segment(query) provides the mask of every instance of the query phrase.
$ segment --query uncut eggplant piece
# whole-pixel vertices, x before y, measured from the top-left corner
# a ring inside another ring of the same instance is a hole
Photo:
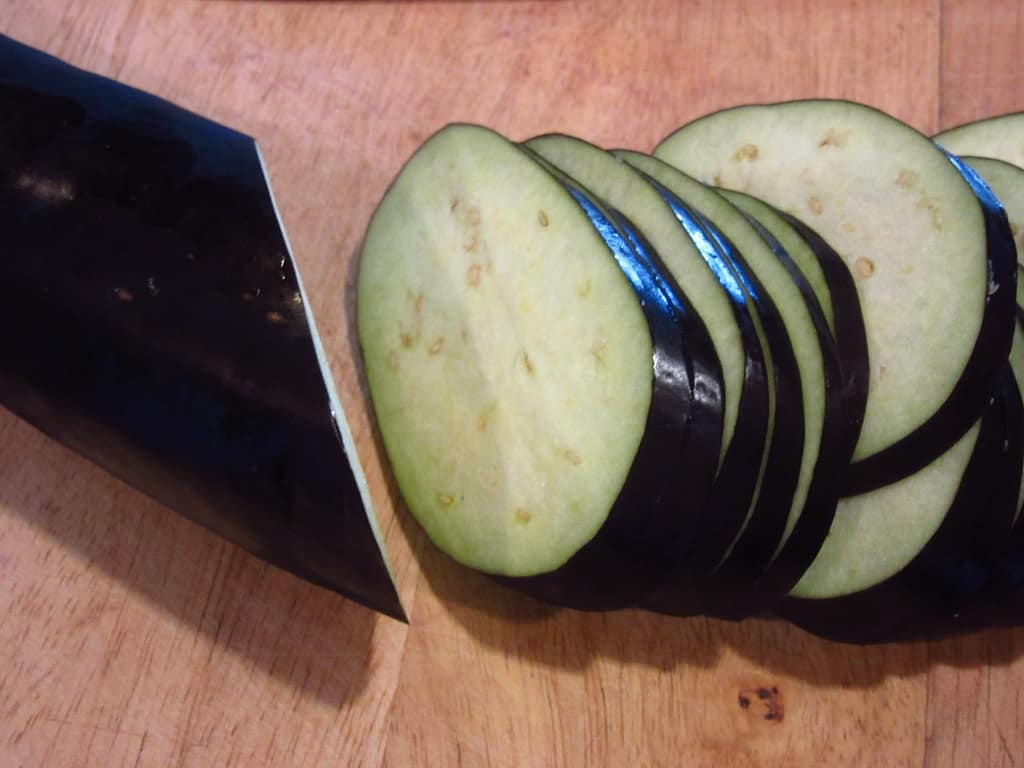
[[[922,526],[936,526],[917,552],[891,575],[863,589],[822,599],[790,598],[776,609],[782,617],[812,633],[834,641],[862,644],[939,638],[978,626],[975,603],[984,593],[998,543],[1005,541],[1013,525],[1024,447],[1024,411],[1015,379],[1007,364],[1001,373],[996,393],[981,419],[952,449],[922,471],[889,487],[867,493],[861,503],[877,505],[876,515],[889,514],[906,520],[900,531],[907,538],[920,539],[921,530],[915,531],[913,515],[906,516],[916,505]],[[810,573],[810,585],[799,584],[796,593],[828,584],[834,588],[842,581],[838,569],[823,562],[823,573]],[[881,549],[897,546],[897,542],[878,540],[873,550],[857,541],[857,549],[865,564],[857,577],[863,578]],[[822,551],[822,561],[831,555],[828,544]],[[952,500],[944,507],[942,498],[952,491]],[[851,537],[836,546],[853,546]]]
[[[987,118],[947,129],[933,136],[933,140],[951,153],[962,156],[966,155],[987,157],[1009,163],[1024,169],[1024,112],[1016,112]]]
[[[732,108],[690,123],[663,141],[654,153],[705,182],[750,193],[779,209],[805,219],[840,254],[856,281],[867,333],[871,379],[862,427],[843,492],[856,495],[910,475],[950,447],[979,417],[988,400],[992,379],[1005,362],[1012,333],[1012,309],[1003,295],[1012,284],[1012,243],[1004,220],[993,217],[967,179],[968,172],[917,131],[882,112],[852,102],[815,100]]]
[[[599,611],[628,606],[664,576],[676,548],[691,536],[704,506],[699,487],[711,479],[687,475],[686,459],[697,449],[709,467],[718,456],[718,443],[702,446],[688,427],[693,395],[687,352],[676,315],[650,265],[638,256],[608,212],[546,167],[536,157],[493,131],[474,125],[448,125],[429,138],[407,162],[374,213],[363,244],[357,281],[357,323],[374,410],[396,482],[411,512],[434,544],[454,559],[550,603]]]
[[[670,578],[655,591],[655,596],[671,590],[675,613],[684,613],[683,594],[696,598],[692,591],[694,580],[719,564],[742,527],[754,492],[757,471],[767,430],[768,406],[764,364],[760,362],[760,343],[740,287],[730,271],[722,275],[721,257],[703,234],[703,253],[680,223],[670,205],[640,173],[608,152],[574,137],[552,134],[531,139],[525,144],[627,217],[644,235],[659,258],[660,268],[680,302],[691,309],[700,326],[689,337],[710,335],[711,349],[702,353],[691,344],[695,389],[714,387],[718,402],[724,401],[721,447],[709,508],[688,550],[680,552]],[[650,604],[659,598],[649,595],[644,604]],[[700,371],[713,364],[713,371]]]
[[[0,276],[8,294],[0,306],[0,320],[10,331],[0,336],[0,401],[13,412],[147,494],[265,560],[395,618],[405,620],[369,504],[366,485],[271,194],[255,141],[150,95],[78,69],[6,38],[0,38],[0,221],[4,234]]]

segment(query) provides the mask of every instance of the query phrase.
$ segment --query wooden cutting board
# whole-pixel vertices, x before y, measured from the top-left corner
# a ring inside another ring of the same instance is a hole
[[[698,114],[743,101],[823,96],[863,99],[927,131],[997,112],[1024,109],[1024,74],[1017,55],[1024,25],[1021,3],[1004,0],[977,7],[968,0],[761,1],[271,2],[176,0],[6,0],[0,7],[0,31],[83,66],[149,90],[259,137],[373,489],[412,624],[407,628],[265,565],[137,493],[0,410],[0,766],[726,766],[1013,766],[1024,760],[1024,631],[992,631],[942,643],[853,648],[822,642],[782,623],[675,620],[630,611],[605,616],[556,612],[500,590],[437,556],[396,503],[359,387],[348,295],[352,257],[373,207],[404,160],[427,135],[448,121],[481,121],[517,139],[548,131],[570,131],[599,144],[648,150],[671,129]]]

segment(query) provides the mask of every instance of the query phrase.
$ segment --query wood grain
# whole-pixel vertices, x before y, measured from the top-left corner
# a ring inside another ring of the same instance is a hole
[[[405,159],[428,134],[450,121],[480,121],[518,139],[552,130],[572,132],[604,145],[648,149],[674,127],[699,114],[736,103],[813,96],[851,97],[882,107],[927,132],[993,111],[1024,107],[1024,78],[1014,58],[1022,30],[1019,3],[994,1],[983,17],[966,2],[769,0],[765,2],[546,0],[459,2],[254,2],[203,0],[10,0],[0,7],[0,30],[86,67],[150,90],[259,138],[364,463],[412,623],[407,628],[266,566],[116,481],[4,412],[0,412],[0,766],[656,766],[687,765],[1012,766],[1024,759],[1021,730],[1024,634],[1006,629],[939,643],[862,649],[830,645],[782,623],[673,620],[630,611],[605,616],[551,611],[457,567],[430,548],[396,503],[360,386],[348,297],[354,253],[373,207]]]

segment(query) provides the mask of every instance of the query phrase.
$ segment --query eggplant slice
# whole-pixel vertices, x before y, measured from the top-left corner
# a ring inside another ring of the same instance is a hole
[[[973,600],[963,623],[970,627],[997,625],[1018,626],[1024,621],[1024,514],[1024,477],[1018,485],[1012,531],[999,546],[990,564],[986,588],[981,596]],[[1019,395],[1024,396],[1024,309],[1018,306],[1018,316],[1010,362]],[[1024,416],[1018,428],[1024,433]],[[1016,470],[1021,473],[1021,466],[1017,465]]]
[[[831,324],[841,365],[843,398],[847,421],[847,446],[843,450],[851,457],[860,435],[868,393],[870,370],[866,332],[859,298],[852,274],[832,247],[811,228],[797,218],[777,211],[810,247],[823,271],[831,300],[832,318]]]
[[[408,161],[375,212],[364,240],[357,285],[358,327],[375,413],[398,485],[412,513],[436,545],[457,560],[554,604],[597,610],[625,607],[665,576],[676,548],[685,545],[703,511],[704,499],[684,494],[703,481],[683,482],[692,446],[688,432],[692,387],[686,350],[676,315],[655,272],[634,252],[610,213],[521,148],[481,126],[451,125],[434,134]],[[712,469],[719,445],[702,447]]]
[[[772,250],[800,292],[815,335],[814,339],[800,338],[801,379],[811,386],[822,385],[823,417],[819,419],[805,396],[805,424],[814,425],[806,431],[809,448],[804,451],[801,468],[802,509],[791,525],[789,535],[784,537],[770,564],[757,580],[756,591],[764,595],[784,595],[795,585],[816,556],[829,531],[837,505],[836,480],[848,465],[853,446],[849,437],[839,354],[827,321],[815,294],[791,255],[789,249],[809,248],[793,227],[758,201],[740,193],[721,191],[724,197],[741,209]],[[807,348],[818,349],[820,356],[806,354]],[[784,298],[794,302],[797,296],[789,295]],[[747,211],[758,210],[759,219]],[[818,265],[812,254],[809,264]]]
[[[982,156],[1002,161],[1024,169],[1024,111],[987,118],[948,129],[934,136],[934,141],[953,154],[960,155]]]
[[[1024,259],[1024,169],[1003,161],[986,157],[964,156],[959,158],[976,171],[993,192],[1006,212],[1017,253],[1018,266]],[[1022,303],[1018,297],[1018,307]]]
[[[826,498],[817,493],[808,508],[808,493],[820,452],[823,427],[828,423],[829,440],[834,440],[833,430],[843,426],[837,378],[825,379],[823,354],[834,354],[826,326],[817,329],[809,307],[792,276],[753,224],[722,196],[652,157],[621,151],[620,156],[644,172],[705,219],[716,242],[734,266],[757,310],[756,316],[768,348],[774,406],[770,443],[762,468],[757,498],[745,527],[716,571],[700,584],[705,596],[705,610],[717,616],[738,619],[763,609],[782,597],[813,557],[818,543],[808,543],[786,548],[783,560],[777,560],[806,509],[810,517],[825,514],[816,527],[827,527],[831,513]],[[775,579],[768,579],[761,590],[757,585],[773,560],[779,568],[774,573],[791,581],[781,588],[768,587]]]
[[[1024,410],[1014,377],[1007,364],[1000,375],[997,391],[981,420],[953,448],[919,473],[856,500],[844,500],[837,517],[844,520],[833,533],[817,562],[794,592],[809,598],[787,600],[778,609],[781,615],[806,630],[831,640],[858,644],[939,638],[972,627],[980,597],[985,595],[998,546],[1006,541],[1013,523],[1024,454]],[[904,563],[891,555],[903,552]],[[895,572],[879,580],[884,570]]]
[[[910,475],[954,444],[980,415],[988,399],[993,378],[1006,360],[1012,333],[1012,307],[1004,294],[1012,294],[1012,239],[994,201],[970,183],[970,173],[915,130],[872,108],[847,102],[818,100],[729,109],[700,119],[678,130],[660,145],[655,154],[707,183],[747,192],[792,215],[803,218],[838,251],[856,279],[867,335],[871,376],[863,426],[846,479],[847,493],[860,493]]]
[[[840,367],[842,405],[846,420],[846,447],[835,449],[849,458],[858,439],[866,403],[869,372],[866,337],[860,304],[852,277],[840,258],[830,246],[804,223],[773,208],[757,198],[730,190],[718,190],[731,202],[768,229],[779,242],[788,258],[783,259],[809,304],[812,315],[823,315],[834,344]],[[807,295],[808,287],[814,295]]]
[[[760,346],[745,303],[734,300],[677,219],[675,213],[646,177],[608,152],[579,139],[562,135],[546,135],[528,141],[526,146],[551,162],[629,219],[643,233],[660,260],[662,270],[673,289],[702,321],[699,328],[708,334],[713,348],[709,353],[691,355],[695,366],[708,367],[700,358],[713,360],[715,370],[703,374],[695,367],[694,386],[699,389],[702,378],[717,389],[718,400],[724,411],[720,454],[716,462],[717,473],[708,509],[688,551],[680,551],[671,577],[659,593],[669,589],[678,593],[673,599],[677,612],[685,612],[680,603],[698,577],[717,567],[742,527],[754,487],[751,459],[758,463],[766,429],[767,411],[767,388],[762,366],[747,366],[748,345]],[[751,451],[742,447],[751,443],[752,435],[757,446]],[[749,489],[746,497],[735,492],[745,486]],[[760,401],[760,413],[751,407]]]
[[[13,412],[147,494],[264,559],[395,618],[405,620],[371,511],[365,482],[267,182],[255,141],[150,95],[78,69],[6,38],[0,38],[0,224],[5,232],[0,274],[8,296],[0,305],[0,321],[8,331],[0,337],[0,401]]]

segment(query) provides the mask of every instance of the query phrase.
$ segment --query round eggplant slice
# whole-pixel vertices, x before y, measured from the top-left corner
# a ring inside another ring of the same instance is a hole
[[[362,249],[357,285],[357,323],[374,410],[398,486],[414,517],[440,549],[467,566],[506,578],[523,589],[558,604],[597,609],[626,606],[666,573],[675,547],[687,536],[703,500],[683,496],[691,386],[677,319],[654,276],[597,207],[556,178],[527,153],[492,131],[476,126],[452,124],[431,137],[406,164],[373,215]]]
[[[695,578],[717,566],[741,529],[755,481],[745,482],[735,471],[751,477],[748,446],[753,435],[758,446],[754,456],[760,456],[767,420],[767,398],[763,367],[747,367],[747,347],[758,342],[745,304],[733,299],[682,226],[668,203],[644,176],[608,152],[576,138],[560,135],[547,135],[530,140],[526,145],[627,217],[644,235],[661,260],[662,270],[671,287],[703,322],[700,327],[708,332],[713,348],[710,357],[720,362],[720,371],[694,372],[695,389],[699,390],[702,378],[717,389],[719,402],[724,404],[721,449],[708,515],[702,520],[689,553],[680,552],[678,562],[668,583],[680,602]],[[751,431],[751,397],[762,403],[761,429]],[[736,485],[749,488],[747,498],[736,498]],[[740,413],[748,420],[742,423],[740,435],[733,441]],[[691,357],[697,367],[702,356],[694,353]],[[742,463],[736,461],[737,451],[746,454]]]
[[[970,619],[965,613],[984,591],[996,543],[1005,539],[1011,527],[1019,482],[1022,451],[1022,408],[1017,386],[1008,366],[1004,366],[996,392],[982,418],[954,446],[925,469],[888,487],[841,501],[836,524],[819,556],[792,594],[777,610],[782,616],[808,631],[831,640],[859,644],[935,638],[963,630]]]
[[[842,384],[847,423],[847,455],[851,456],[860,435],[868,393],[870,373],[866,332],[856,286],[852,275],[834,249],[812,229],[795,217],[779,212],[782,218],[792,226],[813,251],[825,275],[832,301],[832,326],[842,371]]]
[[[685,385],[688,376],[690,397],[680,463],[667,471],[676,479],[675,495],[684,501],[680,511],[687,519],[683,535],[675,540],[648,542],[645,557],[656,565],[657,583],[662,583],[678,560],[679,549],[685,551],[700,530],[709,513],[708,496],[717,466],[722,434],[721,377],[711,340],[702,321],[692,310],[649,242],[625,216],[596,197],[574,179],[528,148],[523,149],[560,181],[585,211],[594,227],[627,271],[645,268],[664,302],[670,307],[676,322],[678,337],[666,336],[656,348],[665,374],[679,386]],[[580,595],[565,590],[562,577],[550,579],[542,575],[511,583],[514,587],[545,601],[580,609],[603,609],[625,605],[619,601],[609,606],[607,597],[595,598],[590,588]],[[666,467],[651,464],[649,472],[664,472]],[[670,560],[668,570],[661,564]],[[633,533],[626,529],[623,536]]]
[[[838,500],[835,481],[849,463],[853,443],[849,440],[840,363],[837,348],[817,298],[782,241],[796,249],[809,248],[792,226],[761,203],[741,193],[722,191],[723,196],[738,206],[768,244],[799,290],[815,332],[816,339],[802,339],[797,357],[805,390],[818,384],[824,405],[821,421],[814,420],[815,413],[809,403],[811,396],[805,395],[805,425],[814,425],[820,430],[817,434],[808,426],[806,433],[807,446],[803,452],[799,488],[803,489],[803,508],[793,525],[789,536],[784,539],[769,566],[757,581],[756,591],[766,595],[785,595],[793,587],[816,556],[831,526]],[[816,345],[819,356],[807,355],[803,345]],[[751,215],[746,208],[759,210],[760,219]]]
[[[1007,214],[1017,253],[1018,264],[1024,261],[1024,169],[1003,161],[986,157],[972,157],[964,156],[960,158],[979,174],[995,195]],[[1018,306],[1022,303],[1018,297]]]
[[[700,586],[705,595],[705,610],[719,617],[740,618],[750,613],[755,602],[778,599],[766,593],[750,600],[757,580],[788,539],[804,509],[812,470],[816,461],[825,408],[823,363],[815,327],[797,285],[763,238],[743,214],[720,195],[653,158],[623,151],[619,156],[653,178],[704,218],[716,243],[730,259],[745,291],[756,307],[755,319],[766,346],[770,375],[772,406],[769,446],[764,455],[756,501],[747,522],[723,563]]]
[[[996,549],[990,560],[986,562],[988,579],[982,594],[973,598],[969,606],[957,623],[970,628],[998,625],[1017,626],[1024,622],[1024,516],[1021,509],[1024,504],[1024,484],[1021,479],[1024,450],[1015,465],[1011,463],[1009,471],[1014,472],[1018,481],[1014,502],[1013,528]],[[1018,395],[1024,392],[1024,310],[1018,307],[1014,340],[1010,355],[1010,364]],[[1024,414],[1016,428],[1024,435]]]
[[[722,188],[715,190],[744,213],[769,231],[781,247],[780,258],[804,296],[812,305],[811,313],[824,318],[830,334],[835,335],[833,300],[829,279],[815,250],[785,218],[781,213],[757,198],[747,194]]]
[[[847,448],[837,449],[849,458],[859,436],[867,395],[869,369],[865,331],[859,301],[852,276],[833,249],[804,223],[773,208],[757,198],[730,190],[719,190],[731,202],[764,225],[780,242],[791,261],[784,261],[788,268],[796,268],[794,276],[812,307],[811,314],[824,314],[839,359]],[[804,284],[810,287],[814,295],[808,298]],[[814,308],[813,298],[817,299],[818,308]]]
[[[970,173],[915,130],[876,110],[849,102],[819,100],[736,108],[705,117],[680,129],[660,145],[655,154],[706,182],[750,193],[789,214],[804,218],[842,257],[857,283],[868,340],[870,381],[863,425],[847,476],[846,492],[857,493],[886,485],[919,469],[956,442],[977,418],[987,402],[993,377],[1005,361],[1013,328],[1006,289],[1012,285],[1007,258],[1011,253],[1009,231],[991,198],[973,184]]]
[[[997,159],[1024,169],[1024,113],[1019,112],[989,118],[948,129],[934,136],[934,141],[953,154],[979,156]]]

